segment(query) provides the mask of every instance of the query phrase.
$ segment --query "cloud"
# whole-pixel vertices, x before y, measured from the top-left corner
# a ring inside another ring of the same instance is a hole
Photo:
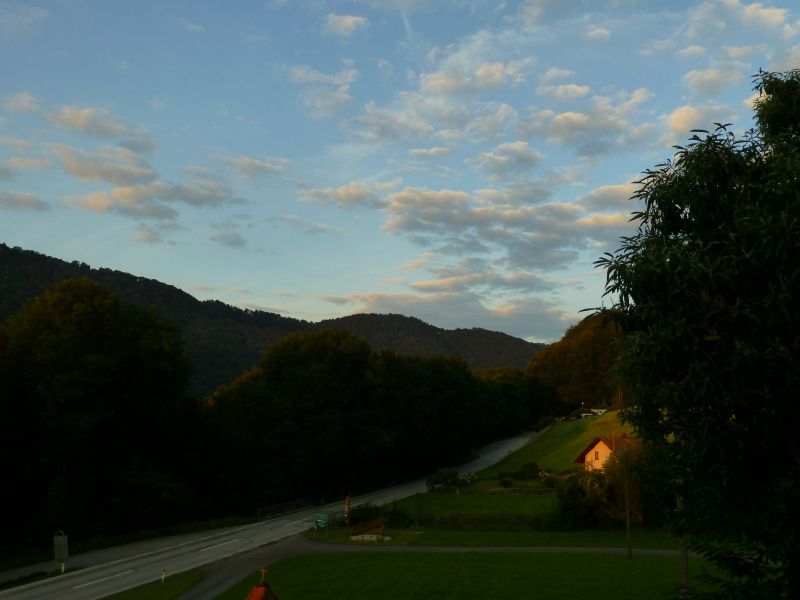
[[[130,132],[128,137],[119,142],[119,146],[127,149],[138,154],[145,154],[153,152],[158,146],[157,140],[151,136],[144,128],[139,128]]]
[[[558,113],[551,109],[545,109],[533,114],[523,125],[523,130],[532,135],[544,135],[549,142],[574,148],[581,157],[595,157],[616,149],[629,149],[631,145],[639,144],[649,130],[643,130],[631,124],[631,118],[652,95],[646,88],[640,88],[630,93],[621,93],[613,97],[605,96],[594,96],[589,107],[583,111],[569,111]]]
[[[770,69],[777,71],[786,71],[797,68],[800,63],[800,44],[793,46],[783,53],[770,67]]]
[[[221,231],[210,236],[210,240],[231,248],[243,248],[246,246],[246,242],[242,236],[236,231],[227,230],[225,231]]]
[[[357,79],[359,75],[359,70],[352,68],[344,69],[332,75],[321,72],[306,65],[296,65],[291,68],[289,72],[289,80],[294,83],[301,84],[327,84],[340,86],[343,85],[349,85]]]
[[[263,176],[281,174],[285,172],[288,164],[288,159],[282,158],[272,158],[267,161],[252,158],[244,155],[234,157],[230,157],[225,159],[229,166],[242,176],[251,179]]]
[[[359,77],[358,69],[347,68],[334,74],[327,74],[305,65],[298,65],[290,68],[289,77],[291,82],[302,85],[307,86],[301,95],[304,105],[311,110],[312,116],[319,118],[333,115],[344,106],[352,101],[352,97],[349,93],[349,85]]]
[[[182,17],[179,21],[180,26],[186,30],[193,33],[204,33],[206,29],[202,25],[192,22]]]
[[[542,340],[552,341],[561,337],[566,327],[578,320],[578,316],[556,306],[555,302],[531,295],[508,298],[503,302],[493,305],[480,295],[472,292],[442,292],[438,293],[374,293],[356,294],[344,297],[326,297],[330,301],[339,304],[356,304],[356,312],[410,315],[441,328],[461,328],[467,322],[491,330]]]
[[[567,69],[554,67],[550,67],[545,73],[540,76],[540,80],[544,83],[550,82],[554,80],[567,78],[575,75],[574,71]]]
[[[332,34],[342,37],[348,37],[357,31],[365,28],[369,25],[369,21],[365,17],[349,15],[339,15],[331,13],[327,15],[325,22],[325,31]]]
[[[459,65],[455,67],[447,67],[443,70],[421,75],[421,91],[434,94],[455,95],[480,92],[504,85],[508,83],[515,85],[524,81],[523,70],[527,63],[522,61],[484,63],[473,65]]]
[[[548,96],[558,101],[567,101],[576,99],[587,95],[591,90],[590,86],[578,85],[570,82],[570,84],[550,85],[543,85],[536,88],[537,94]]]
[[[20,35],[30,32],[40,23],[47,18],[49,14],[46,10],[39,7],[11,2],[0,2],[0,41],[8,41]]]
[[[6,111],[21,113],[36,112],[39,108],[39,102],[37,97],[29,91],[21,91],[9,97],[7,97],[3,105]]]
[[[173,222],[178,215],[175,209],[163,203],[160,199],[169,195],[168,186],[160,183],[138,186],[127,186],[115,188],[107,192],[95,192],[79,197],[69,197],[64,200],[68,205],[89,210],[96,213],[103,213],[112,212],[135,218],[152,219]]]
[[[50,165],[50,160],[46,157],[33,158],[21,157],[11,157],[5,161],[5,165],[14,170],[26,170],[39,171],[47,169]]]
[[[714,123],[723,123],[732,121],[737,114],[729,107],[715,103],[708,103],[697,106],[687,105],[680,106],[664,117],[666,123],[672,135],[669,142],[674,144],[687,140],[691,129],[705,129],[709,130],[714,128]]]
[[[482,153],[472,160],[471,164],[490,173],[492,179],[498,179],[508,175],[529,172],[542,159],[542,154],[530,147],[526,141],[517,141],[498,145],[494,150]]]
[[[716,95],[726,87],[738,84],[744,80],[743,75],[737,71],[724,70],[716,68],[710,68],[703,70],[694,70],[690,71],[683,76],[683,82],[697,94],[704,97]]]
[[[676,52],[677,56],[684,58],[689,58],[701,56],[705,55],[706,50],[703,46],[697,45],[689,45]]]
[[[764,44],[752,44],[752,45],[728,46],[723,47],[720,53],[721,58],[728,60],[732,60],[737,61],[747,59],[765,50]]]
[[[611,33],[608,29],[598,26],[593,25],[588,27],[585,32],[584,35],[585,38],[592,41],[603,41],[608,39],[611,37]]]
[[[59,127],[77,130],[91,136],[103,138],[119,136],[126,132],[126,127],[114,119],[105,108],[66,106],[62,106],[48,114],[48,120]]]
[[[107,181],[119,185],[130,185],[151,182],[158,176],[153,169],[135,153],[125,148],[104,146],[96,153],[91,153],[59,144],[52,144],[51,148],[59,155],[64,170],[71,175],[83,180]]]
[[[621,212],[630,211],[634,206],[630,199],[638,187],[635,183],[627,183],[619,185],[607,185],[601,186],[578,198],[577,202],[588,210],[611,211]]]
[[[417,148],[409,150],[409,155],[415,158],[430,158],[432,157],[448,155],[452,154],[452,147],[436,146],[437,147],[425,148]]]
[[[363,140],[373,142],[386,141],[396,139],[404,139],[417,140],[426,137],[433,132],[433,127],[427,118],[410,107],[404,107],[399,109],[379,107],[374,101],[369,101],[364,107],[362,114],[351,121],[351,126],[356,126],[356,135]]]
[[[381,193],[394,188],[401,183],[399,179],[387,182],[374,182],[376,183],[353,181],[336,187],[318,188],[312,188],[301,190],[299,197],[301,201],[329,205],[335,205],[342,208],[361,207],[380,207],[384,205]]]
[[[0,209],[18,211],[45,211],[51,208],[50,204],[31,193],[0,191]]]

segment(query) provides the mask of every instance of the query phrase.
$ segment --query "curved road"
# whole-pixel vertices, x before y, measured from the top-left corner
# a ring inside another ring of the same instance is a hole
[[[342,512],[343,501],[302,510],[263,522],[219,530],[116,547],[70,558],[67,567],[79,565],[87,568],[49,579],[28,584],[0,592],[0,600],[32,600],[52,597],[61,600],[94,600],[159,579],[163,570],[169,575],[192,569],[237,555],[246,555],[267,544],[273,543],[308,529],[315,515],[322,513],[331,514]],[[529,441],[536,434],[528,433],[494,443],[481,449],[477,459],[459,468],[462,473],[474,472],[497,462]],[[423,479],[355,497],[352,501],[353,506],[369,503],[378,505],[391,502],[426,490]],[[55,564],[38,565],[32,570],[52,570]],[[8,573],[0,573],[0,580],[15,576]]]

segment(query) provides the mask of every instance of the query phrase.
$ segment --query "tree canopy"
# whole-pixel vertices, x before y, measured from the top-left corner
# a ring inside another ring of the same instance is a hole
[[[795,598],[800,596],[800,522],[796,504],[800,494],[800,451],[797,430],[800,414],[797,392],[800,381],[800,129],[800,69],[784,73],[759,73],[756,77],[756,128],[740,139],[723,123],[711,131],[697,131],[673,159],[646,172],[634,197],[644,203],[641,211],[633,214],[639,229],[615,251],[597,262],[607,269],[606,293],[616,298],[619,320],[626,334],[618,368],[639,401],[627,414],[639,434],[662,454],[662,482],[682,498],[682,509],[674,513],[674,525],[701,541],[726,542],[709,553],[734,576],[722,593],[726,598]]]
[[[85,535],[95,532],[158,524],[167,509],[177,510],[182,486],[173,475],[182,456],[179,445],[194,409],[187,393],[189,367],[176,333],[149,311],[123,303],[102,286],[86,279],[65,281],[28,303],[0,327],[0,458],[3,468],[10,538],[30,540],[58,529],[83,530]]]

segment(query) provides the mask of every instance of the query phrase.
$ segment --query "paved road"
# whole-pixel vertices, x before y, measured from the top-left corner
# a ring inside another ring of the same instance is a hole
[[[254,524],[179,537],[166,538],[95,552],[92,559],[79,555],[68,562],[69,566],[90,565],[81,570],[0,592],[0,599],[27,600],[54,598],[61,600],[94,600],[159,579],[163,569],[169,574],[178,573],[244,553],[249,553],[263,546],[294,535],[308,529],[315,515],[321,513],[333,514],[342,510],[344,504],[340,501],[324,506],[316,507]],[[495,463],[530,440],[533,434],[527,433],[486,446],[478,452],[479,458],[459,468],[462,473],[475,471]],[[353,498],[353,506],[369,503],[384,504],[425,490],[424,480],[419,480]],[[1,573],[0,579],[9,578]],[[54,568],[51,564],[44,569]]]

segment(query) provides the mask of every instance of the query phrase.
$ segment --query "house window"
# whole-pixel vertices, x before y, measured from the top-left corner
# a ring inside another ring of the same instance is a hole
[[[595,460],[599,460],[599,451],[595,451],[594,454],[594,458]]]

